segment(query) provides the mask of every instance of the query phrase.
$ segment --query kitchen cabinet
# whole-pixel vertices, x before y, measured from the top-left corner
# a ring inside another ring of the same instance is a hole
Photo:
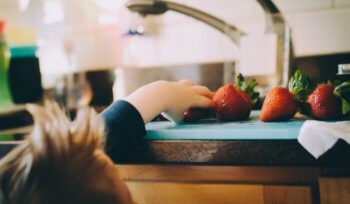
[[[137,203],[149,203],[158,204],[165,203],[169,204],[186,203],[191,203],[195,204],[204,203],[250,203],[263,204],[263,187],[258,185],[247,185],[225,184],[201,184],[179,183],[150,182],[128,182],[128,186],[132,192],[133,198]]]
[[[318,192],[317,185],[313,182],[317,180],[318,169],[309,168],[303,169],[273,167],[269,168],[259,167],[197,166],[168,166],[146,165],[120,165],[119,167],[126,181],[136,203],[195,203],[231,203],[274,204],[309,204],[318,203]]]
[[[219,166],[197,165],[132,165],[124,164],[118,166],[131,192],[136,203],[175,203],[233,203],[242,204],[246,203],[257,204],[315,204],[319,203],[324,204],[336,204],[349,203],[350,199],[350,176],[341,178],[321,177],[327,170],[322,168],[310,167],[267,167],[245,166]],[[350,172],[349,169],[339,168],[332,168],[333,174],[337,171],[345,171]]]
[[[165,203],[169,204],[188,203],[194,204],[211,203],[238,203],[246,204],[244,203],[259,204],[268,204],[281,203],[290,204],[294,203],[299,204],[312,204],[311,193],[311,187],[307,186],[266,186],[249,184],[251,185],[231,184],[200,184],[178,183],[148,182],[128,182],[128,188],[132,191],[133,199],[138,203],[149,203],[158,204]]]
[[[339,204],[346,204],[350,202],[350,178],[336,178],[328,177],[326,178],[321,178],[319,184],[320,188],[320,192],[321,204],[330,204],[334,203]]]

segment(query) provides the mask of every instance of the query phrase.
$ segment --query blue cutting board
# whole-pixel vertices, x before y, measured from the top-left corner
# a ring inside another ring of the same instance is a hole
[[[259,111],[253,111],[250,116],[250,120],[239,122],[219,122],[215,119],[210,119],[191,124],[187,123],[180,123],[176,124],[171,122],[151,122],[146,125],[147,134],[145,139],[154,140],[285,140],[296,139],[302,125],[305,120],[299,119],[294,119],[282,122],[270,122],[268,123],[259,121]]]

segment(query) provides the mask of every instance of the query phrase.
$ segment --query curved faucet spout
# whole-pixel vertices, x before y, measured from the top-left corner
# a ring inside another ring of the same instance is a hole
[[[181,4],[173,2],[168,1],[152,0],[130,0],[126,3],[126,7],[135,12],[139,13],[144,16],[149,15],[157,15],[162,14],[169,10],[171,10],[190,16],[211,26],[218,30],[228,37],[237,45],[239,45],[239,39],[241,35],[245,34],[234,26],[229,24],[223,20],[211,15],[191,7]]]
[[[276,62],[276,77],[273,79],[277,84],[285,86],[287,85],[291,69],[294,56],[292,43],[288,27],[285,24],[285,20],[276,6],[271,0],[256,0],[264,10],[266,18],[266,33],[271,32],[277,36],[276,43]],[[231,39],[234,43],[240,47],[240,38],[244,33],[234,26],[229,24],[223,20],[199,10],[182,4],[164,0],[128,0],[126,4],[127,8],[144,16],[149,15],[157,15],[162,14],[169,10],[171,10],[190,16],[203,22],[215,28]],[[224,75],[232,75],[232,73],[229,69]],[[273,80],[267,79],[266,81]]]

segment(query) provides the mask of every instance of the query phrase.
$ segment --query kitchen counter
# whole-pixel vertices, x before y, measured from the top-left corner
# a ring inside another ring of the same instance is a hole
[[[185,164],[218,165],[253,166],[298,166],[321,167],[350,167],[350,157],[344,155],[350,155],[350,145],[341,140],[338,141],[334,147],[318,159],[316,159],[310,154],[298,143],[297,139],[298,131],[303,123],[303,119],[295,119],[287,122],[273,123],[263,123],[258,120],[258,112],[254,111],[251,116],[251,120],[242,122],[226,123],[220,123],[216,121],[205,121],[193,124],[183,124],[175,125],[169,122],[154,122],[147,125],[147,136],[142,140],[138,141],[136,145],[120,160],[115,162],[126,164],[128,163],[135,164],[154,164],[158,163],[163,164]],[[4,155],[20,142],[2,142],[0,145],[0,158]]]
[[[168,122],[159,122],[147,124],[147,136],[135,144],[121,160],[117,161],[119,170],[127,184],[136,203],[251,203],[255,204],[288,203],[308,204],[329,203],[345,204],[350,200],[348,192],[350,192],[350,146],[343,141],[338,141],[334,147],[318,159],[313,158],[297,141],[297,134],[304,120],[298,119],[280,123],[263,123],[257,120],[257,112],[253,112],[250,121],[231,123],[219,123],[215,121],[205,121],[193,124],[181,124],[175,125]],[[0,157],[2,157],[21,142],[0,142]]]
[[[298,143],[297,138],[300,129],[305,119],[294,119],[289,121],[283,122],[264,123],[259,120],[259,111],[253,111],[249,121],[221,123],[214,120],[208,120],[192,124],[174,124],[170,122],[154,122],[147,125],[147,134],[144,140],[139,141],[129,153],[119,162],[126,163],[158,163],[216,165],[237,165],[260,166],[317,166],[350,167],[350,158],[344,155],[350,155],[350,145],[341,140],[329,151],[317,159],[310,154]]]

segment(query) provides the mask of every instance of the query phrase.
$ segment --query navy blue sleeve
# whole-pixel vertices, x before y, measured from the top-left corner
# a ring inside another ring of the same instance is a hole
[[[105,121],[106,129],[106,152],[111,158],[115,162],[119,162],[123,160],[128,152],[140,139],[146,135],[145,126],[142,117],[136,108],[126,101],[120,100],[115,102],[111,105],[104,111],[101,114]]]

